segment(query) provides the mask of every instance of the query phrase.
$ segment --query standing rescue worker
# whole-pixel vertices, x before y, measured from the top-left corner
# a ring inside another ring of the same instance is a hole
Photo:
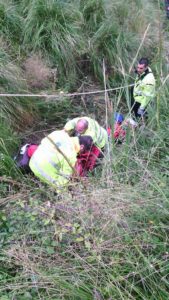
[[[86,136],[91,136],[93,140],[93,144],[99,148],[99,149],[103,149],[106,145],[108,141],[108,135],[105,129],[98,124],[98,122],[91,118],[87,117],[78,117],[69,121],[65,124],[64,129],[69,135],[73,135],[77,136],[81,135],[83,136],[88,135]]]
[[[50,134],[41,141],[41,143],[31,157],[29,162],[29,166],[35,176],[36,176],[43,181],[54,187],[59,191],[68,184],[71,176],[74,172],[74,167],[76,163],[77,159],[77,154],[86,150],[90,149],[92,145],[92,139],[90,136],[82,137],[71,137],[65,132],[63,130],[59,131],[55,131]]]
[[[134,113],[136,117],[143,117],[146,111],[147,106],[151,100],[155,97],[155,79],[153,74],[149,66],[149,62],[147,58],[141,58],[138,63],[136,71],[137,75],[134,85],[132,99],[132,110]]]

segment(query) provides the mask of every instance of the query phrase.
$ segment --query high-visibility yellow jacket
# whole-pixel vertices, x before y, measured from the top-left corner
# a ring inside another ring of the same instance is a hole
[[[62,154],[58,152],[58,151],[51,141],[46,137],[42,139],[41,143],[31,158],[29,164],[30,168],[34,174],[36,176],[43,181],[55,187],[60,192],[60,187],[64,187],[69,181],[70,177],[73,173],[71,166],[74,167],[77,160],[77,154],[80,150],[80,146],[79,144],[78,137],[70,137],[67,133],[63,131],[56,131],[52,132],[49,136],[50,138],[64,154],[70,163],[72,165],[70,166]]]
[[[87,130],[81,135],[87,135],[92,137],[93,141],[94,144],[101,149],[104,148],[108,141],[108,136],[106,130],[98,124],[98,122],[88,117],[77,117],[79,118],[75,118],[69,121],[65,124],[64,128],[66,132],[70,132],[75,129],[77,123],[80,119],[84,119],[88,121],[88,126]]]
[[[155,79],[153,74],[150,68],[149,68],[142,74],[137,76],[135,80],[135,83],[133,93],[134,99],[135,101],[140,103],[141,104],[141,108],[145,109],[148,104],[155,96]]]

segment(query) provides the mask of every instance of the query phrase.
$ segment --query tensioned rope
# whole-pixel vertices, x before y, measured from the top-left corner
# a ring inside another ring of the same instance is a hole
[[[59,94],[18,94],[4,93],[0,93],[0,97],[35,97],[52,98],[58,98],[62,96],[70,97],[79,96],[94,94],[98,94],[108,92],[114,91],[118,90],[123,89],[134,86],[134,84],[133,84],[125,86],[119,87],[118,87],[110,89],[100,90],[88,92],[72,93],[65,93],[61,91]]]

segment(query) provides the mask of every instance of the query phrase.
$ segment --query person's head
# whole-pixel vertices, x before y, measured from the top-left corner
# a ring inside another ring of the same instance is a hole
[[[87,151],[89,151],[91,148],[93,144],[93,139],[89,136],[79,136],[80,152],[81,153]]]
[[[141,58],[138,63],[137,68],[137,73],[140,75],[145,72],[148,67],[149,63],[149,60],[146,58]]]
[[[88,121],[86,119],[82,118],[79,120],[78,121],[76,125],[75,129],[77,133],[82,134],[87,130],[88,126]]]

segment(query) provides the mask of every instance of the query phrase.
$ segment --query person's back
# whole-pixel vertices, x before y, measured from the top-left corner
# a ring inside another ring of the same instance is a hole
[[[108,141],[108,137],[107,133],[105,129],[99,125],[97,121],[91,118],[87,117],[78,117],[69,121],[65,124],[64,129],[67,132],[69,132],[74,130],[76,135],[77,134],[91,136],[95,145],[101,149],[104,148]],[[77,130],[78,124],[80,121],[84,121],[83,120],[87,121],[87,125],[84,131],[85,132],[80,132]]]
[[[72,175],[73,171],[72,167],[75,165],[77,152],[75,150],[75,145],[72,140],[66,132],[62,131],[54,131],[42,140],[40,145],[31,158],[29,164],[30,168],[34,174],[36,176],[45,182],[56,187],[65,186],[69,180],[70,176]],[[65,158],[66,157],[70,163],[70,165]],[[58,148],[61,152],[61,153],[57,150]]]

